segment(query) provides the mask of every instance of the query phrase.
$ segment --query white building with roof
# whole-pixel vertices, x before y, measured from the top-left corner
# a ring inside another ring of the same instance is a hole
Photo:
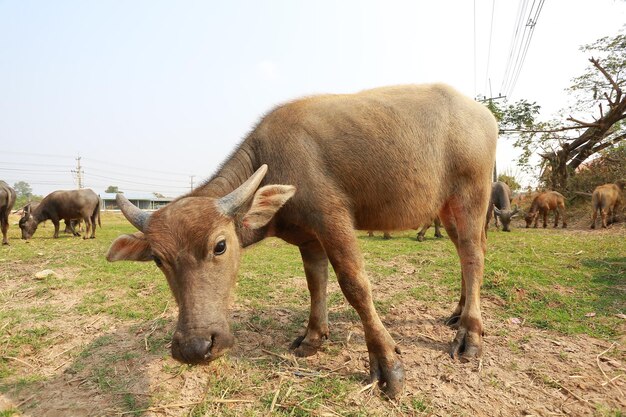
[[[163,198],[156,197],[153,193],[129,192],[123,192],[124,196],[132,203],[139,208],[143,210],[156,210],[170,203],[175,198],[167,197],[161,197]],[[101,210],[119,210],[116,201],[116,193],[100,193],[101,205]]]

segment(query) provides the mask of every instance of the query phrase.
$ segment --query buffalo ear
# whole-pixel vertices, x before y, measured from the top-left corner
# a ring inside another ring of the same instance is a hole
[[[136,261],[149,261],[153,260],[153,255],[150,247],[142,232],[135,232],[137,233],[122,235],[114,240],[106,255],[106,259],[110,262],[123,260]]]
[[[255,193],[252,204],[250,208],[243,218],[243,225],[252,229],[256,229],[265,226],[282,206],[296,193],[296,187],[289,185],[269,185],[259,188]]]

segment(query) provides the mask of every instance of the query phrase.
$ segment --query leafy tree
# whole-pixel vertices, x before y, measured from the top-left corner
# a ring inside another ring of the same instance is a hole
[[[19,181],[15,183],[14,183],[13,187],[16,192],[18,198],[19,197],[25,197],[27,198],[32,196],[32,187],[27,182],[23,181]]]
[[[13,187],[16,192],[16,201],[14,207],[16,210],[23,207],[30,202],[35,201],[39,201],[43,198],[37,195],[33,195],[33,190],[29,183],[23,181],[19,181],[14,183]]]
[[[509,187],[513,192],[518,190],[522,187],[521,186],[517,181],[514,176],[506,174],[500,174],[497,179],[499,181],[503,182],[509,186]]]
[[[520,103],[512,108],[505,109],[501,118],[501,131],[506,134],[515,134],[515,145],[523,151],[518,163],[524,168],[532,168],[531,156],[537,153],[541,158],[541,180],[550,188],[565,191],[569,185],[568,177],[575,175],[577,169],[585,162],[596,157],[599,152],[614,147],[626,138],[626,126],[623,121],[626,117],[626,95],[623,89],[626,84],[626,33],[621,33],[613,37],[604,37],[589,45],[582,46],[581,51],[593,53],[596,57],[589,58],[590,65],[581,76],[575,78],[569,90],[575,100],[575,104],[561,113],[570,115],[561,119],[544,122],[535,122],[534,117],[538,114],[539,108],[535,103]],[[528,115],[528,124],[522,123]]]
[[[120,192],[118,186],[109,185],[107,189],[106,188],[105,193],[116,193]]]

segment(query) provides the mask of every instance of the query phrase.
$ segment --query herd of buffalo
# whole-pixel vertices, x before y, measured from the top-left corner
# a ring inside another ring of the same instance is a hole
[[[106,256],[109,261],[148,261],[156,263],[165,276],[179,307],[178,321],[171,343],[172,357],[187,364],[208,363],[225,353],[234,343],[228,320],[242,249],[273,235],[299,248],[311,299],[308,327],[290,346],[297,356],[311,356],[319,350],[329,335],[327,300],[328,264],[332,265],[343,293],[362,321],[369,357],[370,375],[390,398],[398,396],[404,385],[404,367],[398,346],[386,329],[376,311],[354,230],[401,230],[422,228],[421,237],[431,223],[443,226],[457,250],[461,266],[461,292],[459,302],[446,322],[457,330],[449,352],[452,357],[478,357],[482,352],[483,323],[480,308],[480,288],[483,278],[487,228],[492,216],[509,232],[511,219],[522,213],[505,183],[491,181],[498,130],[497,124],[489,109],[443,84],[384,87],[351,94],[329,94],[304,98],[281,105],[263,117],[209,181],[153,213],[143,212],[118,193],[116,202],[126,218],[139,231],[115,238]],[[76,220],[85,222],[84,238],[95,238],[96,223],[100,224],[100,201],[92,190],[53,191],[36,206],[26,208],[19,222],[23,239],[31,238],[40,223],[50,219],[54,226],[54,237],[58,237],[60,220],[75,235]],[[549,211],[555,211],[555,225],[567,226],[564,197],[556,191],[547,191],[535,196],[525,213],[526,227],[536,226],[541,217],[545,228]],[[593,229],[599,212],[603,228],[615,220],[625,183],[599,185],[592,194]],[[8,217],[15,203],[15,191],[0,180],[0,216],[4,244],[7,244]]]
[[[59,238],[59,221],[64,219],[65,233],[81,236],[76,227],[84,221],[86,227],[84,239],[95,238],[95,225],[100,223],[100,201],[96,193],[89,189],[81,190],[60,190],[51,193],[40,202],[29,203],[13,213],[22,214],[19,223],[23,239],[29,239],[35,232],[39,224],[50,219],[55,227],[53,238]],[[597,186],[592,195],[592,220],[590,228],[595,230],[598,214],[601,219],[601,226],[605,228],[617,220],[626,181]],[[544,191],[534,197],[525,216],[527,229],[534,223],[535,229],[540,218],[543,219],[543,228],[547,227],[547,219],[549,211],[554,211],[554,227],[558,226],[559,218],[562,218],[562,228],[567,227],[565,208],[565,197],[556,191]],[[486,229],[493,216],[495,228],[499,228],[499,219],[503,231],[509,232],[511,220],[521,213],[516,204],[512,210],[513,196],[506,182],[493,182],[490,203],[487,214]],[[0,221],[4,245],[8,244],[7,236],[9,223],[8,218],[16,199],[15,191],[5,182],[0,179]],[[426,223],[419,231],[416,237],[417,241],[423,241],[427,230],[434,224],[436,239],[444,236],[440,233],[441,223],[438,216],[433,221]],[[384,239],[392,238],[390,232],[384,231]],[[369,236],[373,236],[375,232],[369,231]]]

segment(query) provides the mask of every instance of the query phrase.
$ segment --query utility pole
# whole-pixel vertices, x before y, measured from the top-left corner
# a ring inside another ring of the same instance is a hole
[[[76,174],[78,186],[78,189],[83,189],[83,177],[84,171],[82,170],[81,163],[81,157],[79,156],[76,158],[77,164],[76,170],[72,170],[72,172]]]
[[[193,191],[194,185],[194,180],[193,182],[195,175],[190,175],[190,191]]]

